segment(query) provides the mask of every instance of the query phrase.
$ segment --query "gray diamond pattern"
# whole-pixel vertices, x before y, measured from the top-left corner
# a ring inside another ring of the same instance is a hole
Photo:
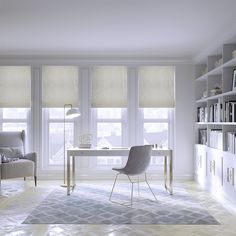
[[[67,197],[65,189],[57,189],[53,191],[42,201],[40,205],[35,208],[23,223],[26,224],[172,224],[215,225],[220,224],[210,214],[183,189],[179,188],[174,188],[174,195],[170,195],[161,187],[152,187],[157,197],[158,201],[154,201],[150,192],[145,186],[140,186],[140,196],[134,195],[133,209],[132,208],[108,201],[112,185],[105,185],[79,184],[71,195]],[[130,189],[128,184],[121,184],[115,188],[113,196],[113,201],[128,202],[130,198]]]

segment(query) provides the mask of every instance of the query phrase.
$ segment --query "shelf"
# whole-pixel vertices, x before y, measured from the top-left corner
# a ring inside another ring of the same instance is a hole
[[[196,143],[195,146],[199,146],[207,148],[207,149],[216,150],[220,152],[222,152],[227,155],[232,155],[234,159],[235,157],[235,153],[233,153],[228,151],[215,148],[208,146],[208,145]]]
[[[226,67],[236,66],[236,58],[234,58],[230,60],[220,66],[216,68],[214,68],[214,69],[199,77],[195,79],[196,83],[198,81],[202,81],[206,80],[209,75],[218,75],[222,74],[223,68]]]
[[[236,95],[236,90],[227,92],[219,94],[218,94],[214,96],[209,97],[200,99],[195,101],[196,103],[200,103],[210,101],[208,100],[213,100],[226,96]]]
[[[203,98],[198,100],[194,101],[197,103],[207,102],[208,100],[208,98]]]
[[[236,58],[234,58],[228,61],[221,66],[226,67],[236,66]]]
[[[220,66],[216,68],[215,68],[207,73],[207,75],[218,75],[222,74],[222,72],[224,65],[222,65]]]
[[[209,122],[206,124],[211,125],[236,125],[236,122]]]
[[[207,79],[208,73],[205,74],[201,76],[194,80],[197,82],[200,81],[205,81]]]
[[[225,64],[224,64],[220,66],[216,68],[215,68],[209,72],[208,72],[205,74],[201,76],[194,80],[197,82],[198,81],[204,81],[208,79],[206,78],[210,75],[218,75],[222,74],[222,71]]]
[[[216,126],[220,125],[224,126],[227,125],[231,125],[236,126],[236,122],[197,122],[194,124],[199,125],[216,125]]]
[[[231,187],[232,193],[230,193],[232,199],[236,200],[236,191],[234,183],[234,170],[236,170],[236,125],[236,107],[234,101],[236,101],[236,90],[232,91],[233,72],[236,67],[236,58],[232,58],[236,51],[236,41],[235,43],[225,44],[218,50],[218,54],[209,55],[203,63],[195,64],[195,70],[196,80],[195,87],[195,121],[194,125],[195,135],[195,172],[198,180],[199,180],[204,184],[207,189],[213,189],[212,186],[222,189],[225,195],[228,197],[229,191],[225,191],[226,187]],[[213,96],[209,96],[215,93],[213,89],[217,86],[222,87],[222,93]],[[196,120],[200,121],[215,120],[231,120],[235,122],[196,122]],[[204,75],[202,72],[208,70]],[[208,97],[203,97],[203,95],[208,95]]]

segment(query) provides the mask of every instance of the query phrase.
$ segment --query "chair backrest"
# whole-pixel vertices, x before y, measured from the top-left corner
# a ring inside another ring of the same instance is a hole
[[[14,132],[10,131],[6,131],[0,132],[0,148],[16,148],[20,150],[21,150],[22,154],[25,154],[25,132],[24,130],[22,131],[18,131]]]
[[[135,146],[131,147],[126,165],[124,168],[126,174],[131,175],[138,175],[144,173],[147,168],[149,165],[151,159],[152,147],[151,145],[145,145],[141,146]]]

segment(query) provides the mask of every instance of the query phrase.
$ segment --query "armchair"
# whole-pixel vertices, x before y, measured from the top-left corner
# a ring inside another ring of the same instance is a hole
[[[25,134],[24,130],[21,132],[0,132],[0,154],[4,156],[10,162],[2,162],[2,158],[0,156],[0,184],[2,179],[18,178],[23,177],[25,178],[29,176],[34,176],[35,187],[37,184],[37,157],[36,153],[25,153]]]

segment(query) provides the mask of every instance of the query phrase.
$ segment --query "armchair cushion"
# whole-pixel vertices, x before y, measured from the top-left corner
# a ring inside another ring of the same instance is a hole
[[[1,171],[2,179],[17,178],[21,177],[34,176],[34,162],[29,160],[21,159],[7,163],[2,163],[1,166]]]

